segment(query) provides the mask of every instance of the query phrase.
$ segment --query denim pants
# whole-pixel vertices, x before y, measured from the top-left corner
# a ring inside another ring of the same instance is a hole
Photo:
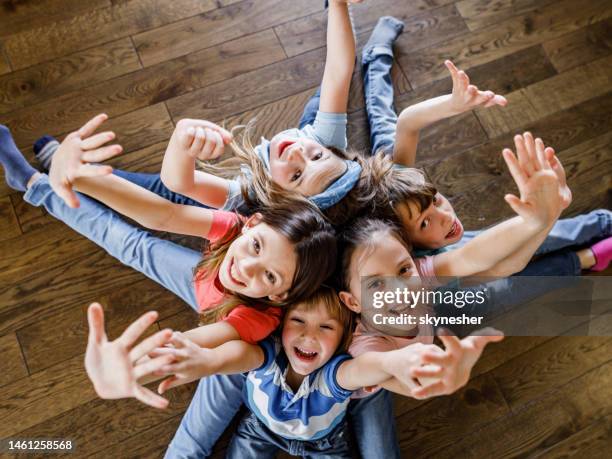
[[[309,441],[293,440],[286,439],[269,430],[253,413],[249,412],[241,421],[230,443],[226,457],[230,459],[274,459],[280,449],[292,455],[307,458],[353,458],[348,441],[348,433],[346,421],[341,422],[331,433],[322,439]]]
[[[53,192],[46,175],[41,175],[25,193],[24,200],[35,206],[43,206],[53,216],[101,247],[108,253],[122,263],[142,273],[178,296],[195,310],[199,311],[193,284],[193,270],[201,259],[201,253],[152,235],[148,232],[126,222],[113,210],[87,196],[79,194],[80,207],[76,209],[69,208],[61,198]]]

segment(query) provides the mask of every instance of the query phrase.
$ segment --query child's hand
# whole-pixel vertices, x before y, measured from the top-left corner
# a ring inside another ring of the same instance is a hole
[[[506,98],[491,91],[481,91],[475,86],[470,84],[469,76],[463,71],[458,70],[454,64],[450,60],[446,60],[445,64],[450,72],[453,84],[452,95],[450,100],[451,110],[456,114],[462,113],[475,108],[479,106],[490,107],[495,105],[506,106],[507,102]]]
[[[545,150],[545,154],[550,166],[557,177],[559,184],[559,196],[561,200],[561,205],[563,211],[572,203],[572,193],[567,184],[566,175],[564,168],[555,153],[554,149],[548,146]]]
[[[225,145],[231,143],[232,137],[230,132],[215,124],[204,120],[199,120],[183,119],[178,122],[173,137],[176,135],[180,146],[183,152],[192,157],[204,161],[216,159],[223,154]]]
[[[451,394],[468,383],[472,368],[480,357],[484,348],[488,343],[501,341],[504,337],[502,333],[489,327],[480,331],[484,336],[471,335],[461,340],[447,331],[439,331],[438,335],[445,347],[444,351],[436,347],[434,351],[429,351],[422,357],[426,366],[414,368],[411,373],[414,378],[438,378],[438,382],[413,390],[414,398],[423,399],[435,396]]]
[[[164,345],[172,337],[172,331],[167,329],[158,332],[134,346],[135,342],[150,325],[154,323],[157,318],[157,312],[146,313],[130,325],[119,338],[112,342],[108,341],[104,328],[104,319],[102,306],[97,303],[92,303],[88,309],[89,336],[85,359],[85,368],[97,394],[104,399],[135,398],[146,404],[156,408],[164,408],[168,405],[168,401],[137,383],[138,379],[153,373],[172,360],[172,356],[162,356],[152,359],[143,359],[143,363],[136,363],[139,359],[157,347]]]
[[[571,202],[571,193],[565,182],[565,174],[558,160],[554,161],[555,171],[547,157],[554,156],[554,149],[545,147],[541,139],[534,139],[531,133],[527,132],[523,135],[517,135],[514,139],[517,155],[509,149],[504,149],[502,153],[511,174],[517,185],[521,199],[511,194],[506,195],[505,199],[515,212],[526,220],[545,226],[551,223],[558,218],[563,208]]]
[[[54,192],[64,200],[69,207],[74,208],[79,207],[79,200],[72,188],[75,180],[79,177],[90,177],[112,174],[112,168],[108,166],[102,166],[90,164],[104,161],[120,153],[123,148],[119,145],[103,146],[115,138],[115,134],[109,131],[94,135],[94,133],[108,117],[104,114],[100,114],[90,120],[77,131],[70,133],[63,141],[53,156],[49,174],[49,181]]]
[[[159,375],[171,375],[160,383],[158,387],[158,393],[162,394],[169,389],[201,378],[215,373],[215,369],[212,364],[214,352],[211,349],[203,348],[194,343],[179,332],[175,332],[172,336],[170,342],[173,347],[168,347],[157,349],[148,355],[157,359],[164,355],[171,356],[172,362],[161,367],[157,373]]]

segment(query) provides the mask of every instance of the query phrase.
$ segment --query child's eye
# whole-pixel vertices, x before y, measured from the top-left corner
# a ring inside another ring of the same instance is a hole
[[[291,321],[294,322],[302,324],[305,322],[303,320],[297,317],[293,317],[292,316]]]
[[[426,229],[429,225],[429,218],[427,218],[423,220],[421,224],[421,229]]]
[[[322,325],[320,328],[328,330],[334,330],[334,327],[330,325]]]
[[[322,152],[318,152],[312,159],[314,161],[316,161],[322,158],[323,154]]]
[[[438,201],[438,199],[436,195],[434,195],[432,200],[433,204],[436,204]]]
[[[380,289],[384,288],[385,284],[384,280],[382,280],[378,279],[373,281],[368,285],[368,289]]]
[[[410,274],[412,271],[412,267],[411,265],[407,265],[399,269],[399,275],[401,275]]]
[[[293,182],[297,180],[301,177],[302,173],[302,172],[298,170],[292,176],[290,180],[290,182]]]
[[[274,284],[276,280],[276,278],[274,274],[268,271],[265,272],[266,277],[271,284]]]
[[[256,254],[259,254],[261,247],[258,240],[257,239],[253,239],[253,247]]]

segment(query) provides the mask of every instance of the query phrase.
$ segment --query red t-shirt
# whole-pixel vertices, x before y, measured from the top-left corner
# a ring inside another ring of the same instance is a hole
[[[241,340],[251,343],[255,343],[269,336],[279,325],[282,315],[281,309],[276,307],[270,307],[259,309],[240,304],[221,320],[229,322],[236,330],[240,336]],[[196,276],[194,284],[196,299],[200,310],[210,309],[219,305],[226,293],[220,282],[217,274],[211,278],[201,274]],[[236,213],[221,211],[213,211],[213,219],[210,231],[207,239],[214,244],[228,235],[239,221],[240,217]]]

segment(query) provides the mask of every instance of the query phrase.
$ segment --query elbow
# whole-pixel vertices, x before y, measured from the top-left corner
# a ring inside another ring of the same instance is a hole
[[[184,193],[185,190],[181,186],[180,181],[175,180],[170,174],[164,172],[163,167],[160,175],[160,179],[163,185],[171,191],[177,193]]]

